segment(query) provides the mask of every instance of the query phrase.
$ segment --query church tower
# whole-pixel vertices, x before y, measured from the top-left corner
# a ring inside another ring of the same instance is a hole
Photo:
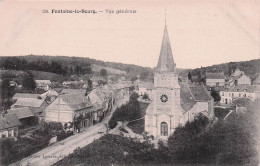
[[[170,134],[173,133],[174,129],[178,126],[180,121],[179,117],[180,117],[182,113],[182,109],[180,105],[180,87],[178,81],[178,76],[176,72],[176,65],[173,58],[172,51],[169,38],[166,23],[165,25],[164,32],[158,63],[154,73],[154,84],[152,102],[148,107],[146,112],[145,119],[145,129],[149,134],[153,135],[158,138],[158,137],[162,139],[167,139]]]

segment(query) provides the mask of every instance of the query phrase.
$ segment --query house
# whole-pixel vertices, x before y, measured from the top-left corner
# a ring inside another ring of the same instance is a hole
[[[260,86],[256,85],[238,85],[236,86],[226,86],[224,90],[220,91],[220,94],[221,98],[220,103],[226,104],[230,104],[234,102],[232,101],[239,98],[247,98],[253,101],[260,99]]]
[[[22,107],[24,108],[19,108],[11,109],[7,110],[8,114],[15,114],[18,118],[22,125],[21,126],[22,128],[26,128],[24,127],[35,125],[36,120],[34,116],[34,115],[29,107]]]
[[[48,91],[38,96],[42,97],[40,98],[45,98],[45,101],[48,103],[50,103],[56,99],[59,94],[54,90],[48,90]]]
[[[83,89],[63,89],[61,92],[61,94],[72,94],[83,93],[87,91]]]
[[[42,117],[43,110],[48,106],[48,104],[45,100],[41,99],[29,98],[19,98],[11,107],[12,109],[19,108],[29,107],[34,115],[35,116],[39,118],[39,121],[41,121]]]
[[[17,85],[18,84],[14,81],[10,81],[10,87],[16,87]]]
[[[151,82],[143,82],[139,84],[137,89],[138,91],[138,95],[140,96],[144,96],[142,95],[147,94],[149,98],[153,96],[152,95],[153,83]]]
[[[41,94],[36,94],[26,93],[15,93],[15,94],[12,99],[15,100],[17,100],[21,98],[36,99],[40,98],[39,99],[41,98],[40,95]]]
[[[71,85],[75,83],[75,81],[65,81],[61,84],[65,86]]]
[[[234,73],[232,73],[228,82],[228,85],[232,86],[233,85],[251,85],[251,79],[247,76],[246,76],[244,72],[239,70],[240,69],[236,69]]]
[[[51,85],[51,81],[49,80],[35,80],[37,87],[38,88],[46,90],[45,91],[49,90],[50,87],[49,86]]]
[[[92,125],[93,123],[93,117],[92,112],[94,112],[96,108],[94,107],[92,103],[86,99],[85,94],[86,93],[78,93],[76,94],[63,94],[58,96],[44,111],[44,120],[47,122],[60,122],[64,125],[69,126],[71,126],[71,129],[79,131],[82,128],[88,127]]]
[[[16,115],[17,114],[10,113],[12,114],[7,113],[9,114],[1,114],[0,117],[0,138],[4,138],[6,137],[13,138],[17,138],[18,134],[19,134],[18,129],[18,128],[21,124]]]
[[[206,72],[206,85],[211,87],[218,86],[224,86],[225,84],[225,76],[223,72],[211,73],[213,72]]]

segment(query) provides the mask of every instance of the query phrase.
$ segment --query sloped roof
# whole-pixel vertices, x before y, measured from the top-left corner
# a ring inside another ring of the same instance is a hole
[[[191,94],[190,90],[189,92],[189,87],[187,83],[179,83],[181,88],[180,91],[180,95],[181,101],[180,99],[181,105],[181,106],[185,112],[184,113],[192,108],[196,103],[194,99]]]
[[[86,90],[80,89],[63,89],[61,92],[61,94],[74,94],[86,92]]]
[[[38,98],[40,94],[36,94],[26,93],[14,93],[16,94],[12,97],[15,98],[36,98],[37,99]]]
[[[3,115],[5,116],[0,116],[0,130],[9,129],[7,128],[17,127],[21,125],[21,123],[18,118],[16,114],[13,113],[9,114],[10,113]]]
[[[231,77],[238,77],[244,74],[244,72],[242,71],[239,70],[241,69],[236,69],[234,73],[231,74]]]
[[[248,92],[253,93],[257,91],[260,91],[260,86],[258,85],[243,85],[239,84],[241,85],[231,86],[227,86],[224,91],[235,92]]]
[[[86,100],[85,93],[78,93],[76,94],[64,94],[59,96],[63,101],[67,103],[69,107],[70,107],[74,110],[77,110],[89,107],[93,106],[92,105],[92,104]]]
[[[17,115],[18,119],[21,119],[34,116],[31,110],[29,109],[31,108],[25,107],[23,108],[18,108],[7,110],[8,113],[13,113]]]
[[[59,94],[54,90],[50,90],[40,95],[41,96],[45,96],[46,97],[47,96],[51,97],[49,96],[58,96]]]
[[[208,92],[204,86],[196,86],[194,87],[190,87],[190,90],[193,97],[195,101],[211,101],[213,99]]]
[[[208,94],[207,89],[203,86],[198,85],[194,84],[189,85],[188,83],[184,82],[180,82],[179,84],[181,88],[180,90],[180,94],[181,100],[180,99],[181,105],[182,107],[185,112],[184,113],[192,108],[196,103],[197,102],[207,102],[213,100],[213,98]]]
[[[143,82],[139,84],[138,87],[140,88],[153,89],[154,85],[152,82]]]
[[[51,81],[49,80],[35,80],[36,84],[39,85],[47,85],[51,84]]]
[[[16,106],[32,107],[39,107],[43,104],[44,100],[35,98],[18,98],[17,102],[13,105]]]
[[[160,54],[156,70],[160,72],[164,72],[166,71],[168,72],[175,71],[175,66],[173,58],[172,53],[170,42],[168,35],[167,26],[165,25],[163,37],[161,48]]]
[[[206,72],[206,79],[225,79],[225,76],[223,72],[214,73],[208,72]]]

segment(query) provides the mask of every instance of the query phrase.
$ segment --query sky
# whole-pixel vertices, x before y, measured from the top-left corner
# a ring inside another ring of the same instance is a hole
[[[260,58],[260,17],[259,0],[175,0],[133,1],[125,1],[91,1],[83,2],[79,1],[71,2],[64,2],[58,1],[54,2],[10,1],[0,1],[0,56],[17,56],[33,54],[38,55],[67,56],[87,57],[110,62],[119,62],[129,64],[134,64],[147,67],[155,67],[158,61],[165,23],[165,17],[172,49],[174,60],[178,68],[194,68],[229,62],[250,60]],[[55,10],[65,9],[74,10],[91,10],[102,11],[95,14],[87,13],[52,13],[53,8]],[[116,14],[116,11],[121,9],[135,10],[137,13],[122,13]],[[107,13],[105,9],[114,10],[115,13]],[[47,10],[50,13],[42,13]]]

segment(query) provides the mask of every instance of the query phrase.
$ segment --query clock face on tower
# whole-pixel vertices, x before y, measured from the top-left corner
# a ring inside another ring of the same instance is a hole
[[[164,101],[164,103],[168,101],[168,99],[167,95],[163,94],[160,98],[163,103]]]

